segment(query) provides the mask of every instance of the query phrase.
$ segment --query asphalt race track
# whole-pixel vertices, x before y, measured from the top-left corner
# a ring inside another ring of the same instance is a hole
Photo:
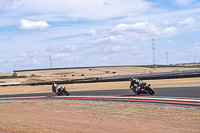
[[[196,86],[198,87],[170,87],[154,88],[155,92],[155,95],[152,96],[165,97],[178,97],[195,98],[200,98],[200,86]],[[136,95],[129,89],[116,89],[114,90],[107,90],[89,91],[69,91],[71,97],[72,96],[113,96],[124,97],[128,97],[132,96],[135,97]],[[40,96],[44,96],[51,97],[56,96],[54,93],[50,92],[48,93],[38,93],[20,94],[4,95],[0,95],[0,98],[17,97],[29,97]],[[149,96],[151,95],[147,95],[143,94],[145,95],[140,95],[143,96]],[[139,97],[141,96],[136,96]],[[51,91],[51,88],[50,89]]]

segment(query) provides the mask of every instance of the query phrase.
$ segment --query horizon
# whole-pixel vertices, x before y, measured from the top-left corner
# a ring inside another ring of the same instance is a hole
[[[27,69],[21,70],[23,69],[19,70],[13,70],[13,72],[33,71],[38,71],[49,70],[53,70],[68,69],[73,69],[88,68],[94,68],[109,67],[149,67],[153,68],[168,67],[189,67],[187,66],[183,66],[181,65],[194,64],[194,67],[196,67],[195,64],[200,64],[200,62],[194,62],[192,63],[184,63],[174,64],[164,65],[160,64],[148,65],[125,65],[109,66],[93,66],[77,67],[66,67],[50,68],[44,68],[40,69],[40,68],[31,69]],[[198,67],[200,67],[199,65]],[[182,66],[179,66],[180,65]],[[154,66],[156,67],[153,67]]]

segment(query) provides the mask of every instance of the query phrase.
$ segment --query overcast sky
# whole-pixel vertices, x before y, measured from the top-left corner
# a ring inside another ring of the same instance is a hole
[[[155,64],[172,64],[181,63],[200,62],[200,0],[0,0],[0,72],[12,72],[15,68],[16,70],[27,69],[50,68],[50,56],[53,68],[64,67],[98,66],[125,65],[143,65],[154,64],[153,59],[152,40],[154,37],[155,51]],[[168,61],[166,58],[167,51]]]

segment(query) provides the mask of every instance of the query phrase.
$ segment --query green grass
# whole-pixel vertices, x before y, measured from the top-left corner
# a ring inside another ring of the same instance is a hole
[[[122,110],[121,109],[120,114],[128,114],[126,115],[130,114],[134,114],[141,113],[143,111],[141,109],[137,109],[127,108]]]
[[[195,67],[200,68],[200,65],[194,65],[190,66],[186,66],[190,68],[191,66],[191,68]]]
[[[0,76],[0,79],[3,79],[14,78],[13,76]]]
[[[21,105],[23,103],[21,102],[12,102],[9,104],[14,105]]]
[[[28,76],[22,75],[20,76],[16,76],[18,77],[12,76],[0,76],[0,79],[4,79],[15,78],[26,78]]]
[[[95,107],[92,107],[91,110],[106,110],[108,108],[106,107],[99,106]]]
[[[88,105],[80,104],[70,104],[68,105],[62,105],[65,106],[69,107],[74,108],[72,107],[77,108],[88,108],[89,106]]]

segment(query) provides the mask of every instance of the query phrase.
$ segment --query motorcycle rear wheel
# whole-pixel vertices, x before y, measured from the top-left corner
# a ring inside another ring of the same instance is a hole
[[[155,91],[150,87],[148,87],[148,92],[150,95],[154,95],[155,93]]]
[[[136,92],[136,88],[131,88],[130,86],[130,88],[136,95],[140,95],[140,92]]]

